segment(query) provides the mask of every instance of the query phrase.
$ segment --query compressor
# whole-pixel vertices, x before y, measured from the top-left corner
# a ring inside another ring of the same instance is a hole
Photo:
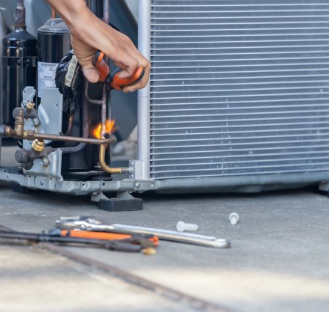
[[[109,146],[117,141],[108,125],[111,108],[111,90],[117,86],[118,91],[144,77],[142,72],[135,74],[133,80],[122,79],[116,74],[111,75],[109,66],[105,56],[103,64],[107,74],[107,79],[93,85],[84,79],[80,66],[71,48],[69,30],[60,18],[51,18],[43,26],[38,29],[38,41],[33,37],[34,51],[34,84],[27,81],[22,82],[21,97],[16,99],[11,107],[7,106],[7,115],[12,114],[14,122],[10,123],[3,118],[0,128],[0,137],[16,139],[20,144],[15,153],[15,159],[21,165],[16,168],[0,169],[0,181],[5,176],[7,181],[12,181],[23,187],[80,195],[91,194],[92,201],[98,202],[101,209],[110,210],[137,210],[142,209],[142,200],[133,198],[129,193],[136,188],[133,180],[125,181],[118,187],[117,181],[113,180],[112,175],[116,174],[125,175],[130,178],[134,169],[133,165],[122,167],[111,167],[108,156]],[[96,14],[102,11],[101,18],[108,24],[109,12],[109,1],[90,1],[89,5]],[[117,192],[117,198],[108,198],[104,192]],[[23,11],[23,1],[19,1],[17,14]],[[95,66],[99,66],[98,61],[98,54],[95,54]],[[4,81],[13,80],[11,76]],[[38,78],[36,87],[36,69]]]
[[[17,3],[14,31],[3,38],[2,43],[2,77],[1,100],[0,123],[14,126],[14,120],[11,115],[13,110],[22,102],[22,94],[25,86],[31,86],[36,87],[37,67],[37,39],[28,32],[26,31],[25,16],[25,8],[22,0],[18,0]]]

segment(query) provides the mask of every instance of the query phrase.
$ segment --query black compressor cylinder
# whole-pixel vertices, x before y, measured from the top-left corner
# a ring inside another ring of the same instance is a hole
[[[59,18],[53,18],[48,20],[45,24],[38,29],[38,102],[40,103],[45,88],[56,88],[55,79],[57,67],[61,60],[71,49],[70,33],[66,24]]]
[[[26,86],[32,86],[36,88],[37,66],[37,39],[28,32],[26,31],[25,16],[25,9],[23,1],[18,1],[16,9],[15,26],[14,31],[3,38],[2,43],[3,47],[2,52],[2,80],[1,99],[0,124],[5,124],[14,127],[14,120],[12,116],[12,111],[17,107],[21,105],[22,99],[22,92]]]

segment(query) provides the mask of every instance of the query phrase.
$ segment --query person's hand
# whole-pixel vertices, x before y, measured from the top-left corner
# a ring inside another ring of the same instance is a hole
[[[142,88],[147,84],[151,66],[147,59],[142,55],[140,53],[129,38],[121,33],[108,26],[111,28],[111,37],[114,38],[115,46],[112,53],[110,47],[106,50],[105,46],[102,50],[114,63],[118,67],[122,70],[119,75],[122,78],[130,78],[141,65],[144,69],[145,73],[142,79],[134,85],[126,87],[122,90],[125,92],[132,92]],[[93,66],[92,61],[97,51],[95,48],[87,44],[76,36],[72,34],[71,39],[73,49],[83,69],[84,74],[88,81],[93,82],[97,82],[99,79],[99,70]]]
[[[141,65],[145,72],[143,78],[135,84],[124,88],[123,92],[131,92],[145,87],[149,78],[151,67],[150,63],[137,49],[129,38],[125,35],[117,31],[96,17],[86,6],[83,0],[66,1],[64,0],[47,0],[62,17],[70,29],[71,33],[72,45],[79,62],[83,68],[85,77],[91,82],[97,82],[99,78],[99,70],[93,66],[92,61],[95,54],[98,50],[103,52],[123,71],[119,74],[121,78],[130,78]]]

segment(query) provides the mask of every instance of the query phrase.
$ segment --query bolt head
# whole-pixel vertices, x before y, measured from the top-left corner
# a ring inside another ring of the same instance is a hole
[[[49,159],[45,157],[44,159],[43,157],[42,164],[44,167],[48,167],[50,163]]]
[[[33,121],[33,125],[37,127],[38,126],[40,125],[40,122],[38,118],[34,118]]]

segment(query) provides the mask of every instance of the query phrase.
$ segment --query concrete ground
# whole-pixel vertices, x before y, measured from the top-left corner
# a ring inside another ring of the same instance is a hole
[[[230,311],[244,312],[253,311],[327,311],[329,303],[329,284],[328,251],[329,243],[327,219],[329,212],[329,199],[307,188],[297,190],[252,194],[155,195],[144,197],[144,211],[112,213],[101,210],[86,197],[76,197],[45,192],[15,193],[9,185],[2,183],[0,187],[0,224],[18,231],[42,232],[51,229],[60,216],[91,215],[108,223],[120,223],[174,230],[178,220],[200,225],[198,233],[229,239],[232,244],[232,249],[218,249],[161,241],[156,255],[131,254],[88,248],[68,248],[72,252],[90,257],[163,285],[221,306]],[[183,302],[172,300],[80,264],[35,246],[3,243],[0,247],[0,311],[195,311],[194,307]],[[240,215],[240,222],[234,226],[229,223],[228,216],[233,211]]]
[[[52,228],[56,219],[61,216],[92,215],[109,223],[120,223],[174,229],[177,221],[182,220],[199,224],[200,233],[231,239],[232,249],[222,250],[161,241],[157,255],[150,257],[139,254],[128,254],[95,249],[69,248],[75,252],[132,272],[146,278],[189,294],[228,307],[233,311],[326,311],[329,299],[329,273],[327,267],[327,256],[328,240],[326,220],[329,211],[327,198],[306,190],[249,195],[222,195],[178,196],[174,198],[159,196],[145,199],[144,210],[140,212],[109,213],[100,210],[86,198],[80,198],[47,193],[17,194],[3,184],[0,193],[1,224],[20,231],[38,232]],[[99,303],[101,309],[107,306],[108,295],[112,295],[119,288],[116,299],[119,303],[112,311],[146,311],[145,307],[149,304],[149,310],[173,311],[173,303],[161,298],[152,299],[154,294],[125,284],[123,293],[119,294],[121,281],[102,276],[100,272],[95,273],[72,262],[33,247],[13,246],[0,246],[1,253],[0,262],[0,307],[12,307],[6,311],[20,311],[22,306],[34,311],[41,305],[40,311],[51,310],[46,304],[54,305],[54,311],[70,311],[81,310],[81,304],[88,310],[96,311]],[[239,212],[241,222],[233,227],[228,221],[228,214],[233,211]],[[186,311],[186,307],[174,306],[180,311]],[[90,297],[83,295],[86,286]],[[77,295],[68,294],[67,288]]]

